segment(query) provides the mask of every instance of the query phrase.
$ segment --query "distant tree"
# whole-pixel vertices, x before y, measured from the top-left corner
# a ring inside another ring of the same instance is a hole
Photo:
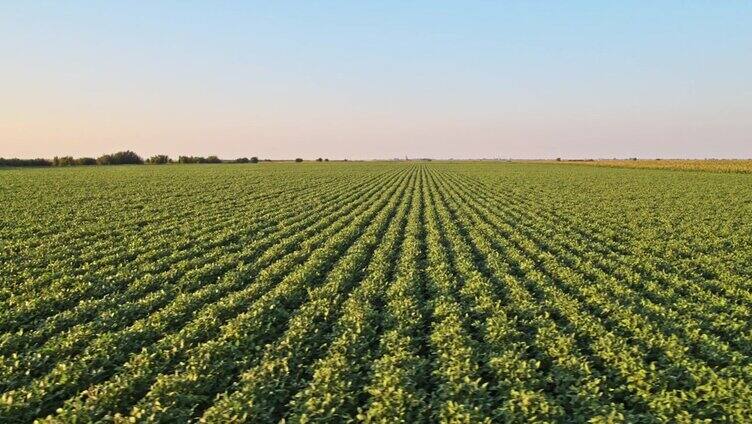
[[[213,155],[206,157],[206,163],[222,163],[222,160],[217,157],[218,156]]]
[[[556,159],[557,162],[561,162],[563,160],[559,157],[557,158]]]
[[[320,157],[315,160],[318,162],[323,162],[323,159]]]
[[[258,163],[259,161],[258,157],[254,157],[256,156],[250,158],[250,163]]]
[[[329,162],[329,159],[327,158],[323,160],[326,162]]]
[[[61,157],[55,156],[53,159],[53,165],[56,166],[72,166],[76,164],[75,159],[71,156],[65,156]]]
[[[303,159],[301,158],[296,158],[295,161],[296,162],[298,163],[303,162]]]
[[[75,163],[77,165],[83,165],[87,166],[92,165],[96,165],[97,163],[96,159],[95,158],[87,157],[76,158]]]
[[[163,155],[162,154],[158,155],[155,155],[146,160],[146,163],[151,164],[167,164],[171,162],[171,160],[167,155]]]
[[[112,155],[114,160],[115,164],[143,164],[144,162],[142,158],[137,154],[131,151],[121,151],[116,153]]]
[[[106,154],[97,158],[97,164],[100,165],[112,165],[113,163],[112,155]]]
[[[243,158],[238,158],[233,161],[236,163],[248,163],[251,161],[246,157],[241,157]]]
[[[33,159],[5,158],[0,158],[0,166],[15,167],[34,167],[32,166],[48,167],[53,165],[52,161],[47,159],[39,158]]]
[[[106,154],[97,158],[97,163],[103,165],[109,165],[132,164],[143,164],[144,162],[140,156],[130,150],[126,151],[117,152],[113,154]]]
[[[193,163],[208,163],[206,158],[198,156],[179,156],[178,163],[192,164]]]

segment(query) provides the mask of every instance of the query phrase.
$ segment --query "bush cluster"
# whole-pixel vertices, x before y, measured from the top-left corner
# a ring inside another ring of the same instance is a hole
[[[222,163],[222,161],[216,156],[201,157],[199,156],[179,156],[178,163],[188,164],[201,163]]]
[[[137,154],[129,150],[123,151],[112,154],[106,154],[97,158],[97,164],[104,165],[138,164],[143,164],[144,160]]]
[[[19,167],[30,167],[32,166],[37,167],[52,166],[53,164],[50,160],[41,158],[32,159],[6,158],[0,158],[0,166]]]
[[[173,160],[166,155],[154,155],[146,160],[147,165],[148,164],[164,164],[173,163]]]
[[[74,158],[71,156],[67,156],[59,157],[55,156],[52,161],[52,166],[69,166],[92,165],[97,165],[97,160],[93,158],[89,157]]]
[[[238,158],[233,161],[235,163],[258,163],[259,161],[258,157],[254,157],[256,156],[250,158],[244,157]]]

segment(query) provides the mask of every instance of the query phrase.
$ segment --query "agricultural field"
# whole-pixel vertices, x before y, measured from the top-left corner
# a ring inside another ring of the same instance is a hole
[[[523,163],[333,163],[127,166],[0,170],[0,422],[287,422],[380,422],[752,422],[752,175]]]
[[[565,163],[574,163],[601,166],[627,168],[648,169],[694,170],[700,171],[743,173],[752,173],[752,160],[748,159],[710,159],[696,160],[674,159],[648,159],[628,160],[610,159],[608,160],[576,161],[565,161]]]

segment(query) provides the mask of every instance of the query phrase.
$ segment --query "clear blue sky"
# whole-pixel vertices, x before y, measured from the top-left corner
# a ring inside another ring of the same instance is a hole
[[[752,1],[572,2],[213,2],[127,2],[5,1],[0,8],[0,156],[96,155],[128,147],[144,155],[160,153],[235,156],[362,158],[417,157],[752,157]]]

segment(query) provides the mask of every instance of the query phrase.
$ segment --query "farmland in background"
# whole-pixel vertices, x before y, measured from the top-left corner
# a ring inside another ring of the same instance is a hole
[[[722,172],[741,173],[752,173],[752,160],[746,159],[706,159],[696,160],[674,159],[637,159],[633,160],[623,159],[600,159],[597,160],[562,161],[566,163],[572,163],[611,167],[646,169],[662,169],[696,171]]]
[[[337,163],[131,166],[1,170],[0,184],[0,422],[182,421],[246,422],[427,422],[582,421],[677,422],[697,420],[741,422],[752,421],[752,175],[578,166],[566,164],[396,162],[392,163]]]

